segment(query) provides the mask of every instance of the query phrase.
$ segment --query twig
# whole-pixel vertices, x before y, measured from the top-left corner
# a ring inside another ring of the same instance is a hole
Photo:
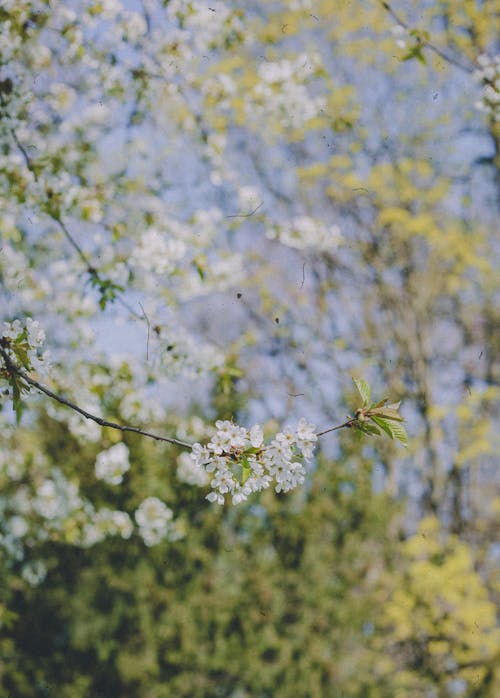
[[[35,388],[52,399],[69,408],[101,426],[110,428],[125,432],[132,432],[155,440],[164,442],[190,449],[194,445],[175,438],[158,435],[144,430],[140,428],[127,425],[123,425],[103,419],[85,410],[66,398],[54,392],[29,376],[29,375],[19,368],[13,363],[5,350],[0,347],[0,353],[5,363],[6,368],[9,373],[14,373],[29,385]],[[317,433],[317,438],[326,434],[343,428],[350,427],[356,422],[356,418],[349,418],[349,420],[339,425],[327,429]]]
[[[250,217],[256,213],[263,205],[263,200],[257,207],[247,214],[238,214],[226,215],[226,218],[243,218]]]
[[[150,328],[150,322],[141,303],[139,301],[139,306],[140,306],[145,319],[147,324],[147,337],[146,356],[146,361],[149,361],[149,350]]]
[[[66,225],[58,215],[50,213],[51,218],[58,224],[69,242],[77,252],[80,258],[85,264],[87,273],[96,280],[100,284],[104,284],[97,269],[92,264],[90,259],[70,233]],[[136,312],[119,294],[116,294],[115,298],[131,315],[137,319],[141,320],[144,318]]]
[[[38,181],[38,176],[31,159],[26,150],[19,140],[16,133],[14,129],[11,129],[12,136],[25,161],[27,167],[32,173],[34,177],[35,181]]]
[[[192,444],[174,438],[161,436],[132,426],[118,424],[101,418],[88,412],[69,400],[45,387],[37,381],[33,379],[23,371],[13,364],[6,352],[0,348],[0,352],[5,362],[8,371],[15,373],[24,381],[40,391],[52,399],[82,415],[84,417],[93,421],[103,427],[107,427],[124,432],[130,432],[139,434],[155,440],[170,443],[179,446],[191,449]]]
[[[48,215],[56,222],[71,245],[76,251],[86,267],[87,273],[96,280],[100,285],[104,284],[98,271],[93,265],[90,259],[69,231],[66,225],[59,215],[49,210]],[[11,131],[13,138],[25,161],[27,167],[33,174],[37,182],[38,178],[34,165],[26,150],[19,140],[16,132],[13,128]],[[116,299],[129,313],[137,319],[143,319],[121,296],[117,294]]]
[[[89,274],[99,279],[99,276],[97,271],[93,266],[89,258],[77,242],[70,233],[66,225],[58,215],[51,213],[50,216],[58,225],[71,245],[77,252],[80,258],[86,266]]]
[[[320,437],[326,434],[343,428],[347,428],[352,427],[356,420],[355,418],[350,418],[349,420],[337,426],[331,427],[327,429],[317,433],[317,437]]]
[[[474,72],[474,68],[465,65],[451,56],[448,55],[427,39],[421,37],[421,42],[423,46],[427,46],[433,52],[444,60],[453,65],[461,70],[470,74]],[[410,31],[411,29],[407,22],[404,21],[394,10],[389,3],[384,0],[379,0],[380,3],[385,10],[390,14],[397,24],[406,30]]]

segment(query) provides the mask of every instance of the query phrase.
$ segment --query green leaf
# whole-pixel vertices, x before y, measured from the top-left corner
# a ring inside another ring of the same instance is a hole
[[[204,281],[206,276],[205,271],[203,267],[199,262],[195,260],[194,263],[197,272],[201,280]]]
[[[407,433],[405,427],[401,424],[397,422],[391,422],[390,427],[395,438],[401,443],[403,447],[408,448],[408,438]]]
[[[242,469],[241,484],[244,485],[248,479],[251,473],[251,470],[250,465],[248,460],[244,455],[242,458],[241,464],[242,463],[241,467]]]
[[[21,387],[16,376],[13,376],[11,380],[12,381],[13,397],[13,408],[16,415],[16,423],[19,425],[24,408],[23,403],[21,399]]]
[[[377,403],[372,403],[372,404],[369,409],[371,412],[371,410],[376,409],[382,407],[388,402],[388,398],[384,398]]]
[[[363,406],[370,404],[371,395],[371,391],[370,387],[367,382],[361,379],[357,379],[353,377],[352,379],[358,392],[363,400]]]
[[[13,350],[16,357],[21,364],[27,371],[31,371],[31,365],[28,356],[27,352],[24,346],[13,346]]]
[[[391,439],[395,439],[394,438],[390,423],[379,417],[373,416],[370,415],[370,418],[388,435]]]
[[[408,53],[401,59],[404,61],[412,60],[414,58],[420,62],[425,65],[426,61],[424,56],[422,52],[422,47],[420,43],[418,43],[408,51]]]
[[[375,408],[368,411],[367,416],[376,416],[380,417],[384,419],[392,420],[400,422],[404,422],[404,418],[400,415],[398,411],[389,407],[383,407],[379,408]]]
[[[364,422],[362,423],[358,423],[356,424],[356,428],[365,433],[368,435],[380,435],[380,431],[377,426]]]

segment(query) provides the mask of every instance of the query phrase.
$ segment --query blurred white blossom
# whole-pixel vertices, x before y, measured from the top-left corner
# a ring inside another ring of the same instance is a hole
[[[139,533],[147,546],[153,546],[166,538],[171,528],[171,521],[173,517],[173,512],[166,504],[156,497],[147,497],[140,505],[135,513],[135,518],[139,528]]]
[[[287,224],[283,224],[277,225],[267,230],[267,236],[272,239],[277,239],[282,243],[290,247],[298,249],[305,249],[309,248],[324,251],[332,251],[336,249],[342,241],[342,237],[340,229],[337,225],[327,225],[324,221],[307,216],[296,216]]]
[[[194,462],[189,453],[183,452],[178,459],[177,476],[179,480],[190,485],[202,487],[208,484],[210,479],[205,469],[199,464]]]
[[[475,78],[483,85],[482,98],[475,103],[475,107],[479,110],[487,114],[492,116],[495,121],[500,121],[500,54],[495,56],[490,56],[486,54],[481,54],[477,60],[479,67],[474,74]]]
[[[123,480],[123,476],[130,468],[128,447],[121,441],[108,449],[99,453],[96,459],[95,466],[95,474],[97,478],[103,480],[109,484],[114,485],[120,484]]]

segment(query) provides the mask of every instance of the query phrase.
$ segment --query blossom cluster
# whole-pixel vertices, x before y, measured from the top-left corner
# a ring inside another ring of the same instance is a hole
[[[49,464],[43,456],[37,453],[30,459],[24,460],[20,453],[13,453],[0,448],[0,553],[15,562],[24,564],[22,576],[32,586],[44,580],[46,570],[42,563],[31,558],[34,546],[52,540],[87,548],[99,543],[110,537],[118,537],[127,540],[136,532],[148,547],[166,540],[178,540],[183,534],[182,526],[173,516],[172,510],[163,502],[155,497],[148,497],[139,504],[134,515],[136,526],[131,515],[125,511],[108,508],[95,508],[89,500],[81,495],[78,482],[68,479],[60,469],[52,467],[48,473]],[[8,487],[12,487],[12,493],[7,493]]]
[[[302,459],[308,460],[312,458],[314,446],[317,439],[314,426],[301,417],[295,431],[287,427],[276,435],[273,440],[265,444],[262,428],[257,424],[249,430],[226,420],[216,421],[217,430],[207,445],[195,444],[192,449],[191,457],[196,469],[202,469],[212,477],[210,483],[212,490],[207,496],[208,501],[224,504],[226,495],[231,495],[233,504],[245,501],[251,493],[265,489],[274,484],[276,492],[286,492],[303,483],[305,478],[305,470]]]
[[[271,239],[277,239],[284,245],[300,250],[308,248],[327,252],[335,250],[342,241],[342,235],[340,229],[336,224],[328,225],[322,220],[313,218],[309,216],[302,215],[293,217],[288,224],[280,224],[268,229],[266,232],[267,237]]]
[[[481,54],[477,60],[479,67],[474,74],[477,80],[481,82],[483,86],[482,98],[475,103],[475,108],[492,116],[496,122],[500,120],[500,55],[492,56]]]
[[[173,511],[162,501],[155,497],[147,497],[141,504],[135,513],[135,518],[139,528],[139,533],[147,546],[151,546],[155,545],[168,536],[171,539],[176,539],[175,526],[172,521],[173,517]]]

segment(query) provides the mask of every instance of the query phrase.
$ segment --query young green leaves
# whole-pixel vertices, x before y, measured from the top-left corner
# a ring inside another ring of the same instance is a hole
[[[356,409],[352,426],[361,432],[370,435],[380,435],[383,431],[393,440],[397,440],[406,448],[408,444],[408,439],[406,430],[402,423],[404,419],[399,413],[400,402],[388,404],[388,399],[386,398],[376,403],[371,403],[371,391],[370,387],[364,380],[353,378],[354,384],[363,402],[362,407]]]

